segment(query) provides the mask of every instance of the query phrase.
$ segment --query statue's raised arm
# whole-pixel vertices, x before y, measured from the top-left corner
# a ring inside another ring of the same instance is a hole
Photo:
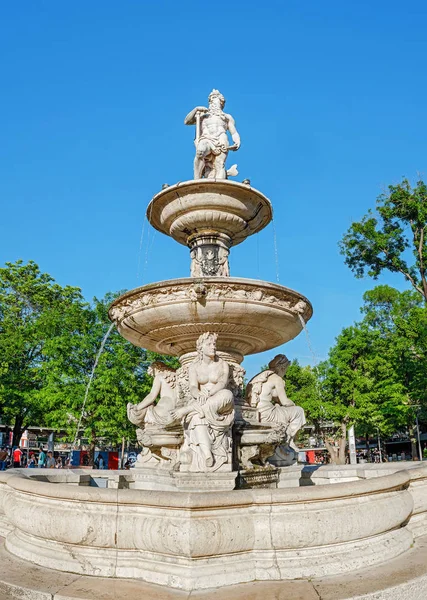
[[[196,154],[194,162],[194,179],[208,178],[213,179],[225,179],[229,176],[234,176],[238,174],[236,164],[226,171],[225,164],[229,150],[236,151],[240,146],[240,137],[237,131],[233,117],[223,111],[225,100],[224,96],[217,90],[213,90],[209,96],[209,107],[198,106],[188,113],[184,120],[185,125],[196,125],[196,133],[195,138]],[[229,145],[228,131],[233,139],[233,145]]]
[[[209,111],[208,110],[207,108],[202,106],[198,106],[188,113],[184,120],[184,124],[187,125],[195,125],[196,123],[196,117],[197,113],[203,114]]]

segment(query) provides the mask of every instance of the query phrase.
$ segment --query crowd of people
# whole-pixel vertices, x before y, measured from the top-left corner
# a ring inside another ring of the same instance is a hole
[[[19,447],[16,447],[9,449],[5,447],[0,449],[0,471],[4,471],[9,468],[57,468],[55,469],[67,468],[71,466],[70,458],[68,457],[58,456],[55,458],[53,451],[45,451],[41,446],[36,456],[34,451],[25,454]]]

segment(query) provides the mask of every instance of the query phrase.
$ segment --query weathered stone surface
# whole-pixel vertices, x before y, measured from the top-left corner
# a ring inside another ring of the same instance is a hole
[[[191,247],[196,239],[210,234],[221,235],[223,240],[228,240],[228,245],[233,246],[242,242],[249,236],[261,231],[272,219],[272,209],[271,204],[267,197],[257,190],[247,185],[231,181],[191,180],[168,187],[154,196],[147,209],[147,218],[151,225],[161,232],[174,238],[177,242]]]
[[[120,334],[134,344],[156,352],[179,356],[193,352],[198,338],[203,333],[210,331],[218,334],[217,350],[232,354],[240,363],[245,355],[271,349],[294,338],[302,330],[301,315],[306,323],[312,317],[312,308],[308,300],[299,293],[279,285],[255,280],[228,277],[224,278],[211,277],[197,280],[189,278],[173,280],[144,286],[128,292],[113,302],[108,314],[116,324]]]
[[[0,542],[0,600],[127,600],[131,599],[158,600],[210,600],[214,597],[223,600],[425,600],[427,593],[427,537],[416,541],[409,551],[388,563],[378,565],[341,576],[307,580],[289,581],[264,581],[189,592],[155,585],[140,581],[94,577],[88,577],[63,573],[32,565],[8,554]]]
[[[378,567],[362,570],[345,577],[325,578],[312,582],[321,600],[345,600],[349,599],[358,600],[424,600],[427,596],[427,537],[424,537],[416,542],[411,550],[387,563],[385,562]]]
[[[155,228],[190,248],[191,264],[191,276],[195,278],[213,276],[226,277],[230,275],[228,257],[230,247],[237,244],[266,226],[272,220],[272,209],[269,200],[258,191],[245,184],[223,181],[198,180],[180,183],[163,190],[153,198],[147,210],[147,218]]]
[[[266,489],[214,492],[169,492],[121,489],[82,488],[27,479],[21,474],[8,478],[4,508],[6,517],[15,529],[7,535],[6,546],[11,553],[44,566],[89,575],[143,579],[150,582],[188,590],[227,585],[253,580],[306,578],[347,572],[390,559],[408,549],[413,541],[413,533],[404,525],[412,514],[413,500],[408,488],[410,474],[405,471],[386,476],[344,484],[287,489]]]

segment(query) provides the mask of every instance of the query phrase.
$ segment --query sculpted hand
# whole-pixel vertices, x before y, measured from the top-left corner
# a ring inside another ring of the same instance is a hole
[[[179,409],[175,409],[169,412],[173,420],[179,420],[184,416],[187,414],[187,408],[185,407],[183,407]]]

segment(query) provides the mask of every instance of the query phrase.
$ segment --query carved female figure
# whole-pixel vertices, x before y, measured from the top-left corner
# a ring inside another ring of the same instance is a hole
[[[201,471],[216,470],[229,461],[230,440],[228,435],[234,420],[234,405],[232,392],[226,388],[229,377],[229,365],[216,354],[216,334],[206,333],[198,337],[197,346],[198,356],[189,367],[189,383],[191,398],[187,406],[172,411],[172,418],[177,419],[184,418],[185,443],[181,453],[183,464],[187,456],[189,464],[188,469],[192,471]]]
[[[269,363],[269,369],[258,374],[248,383],[246,395],[249,403],[257,408],[261,423],[269,423],[286,426],[286,442],[291,448],[297,452],[299,450],[294,441],[296,435],[306,422],[304,410],[300,407],[295,405],[286,395],[284,377],[290,362],[285,355],[279,354]]]
[[[176,388],[176,373],[174,369],[159,361],[154,361],[148,369],[147,373],[155,378],[150,392],[139,404],[127,403],[127,415],[129,420],[138,427],[143,428],[147,425],[160,426],[164,426],[171,423],[171,411],[175,408],[177,399]],[[156,399],[160,396],[158,403],[154,406]]]

